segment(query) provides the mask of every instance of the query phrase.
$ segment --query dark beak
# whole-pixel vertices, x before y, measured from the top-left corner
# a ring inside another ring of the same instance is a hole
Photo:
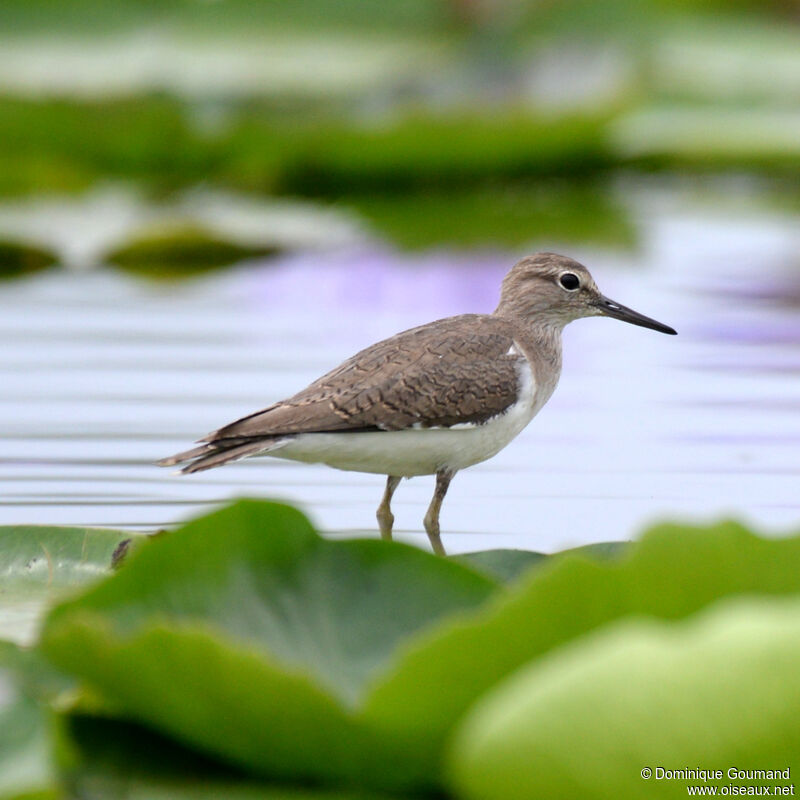
[[[621,320],[632,324],[651,329],[667,334],[676,335],[677,331],[670,327],[619,304],[601,295],[596,304],[602,315]]]

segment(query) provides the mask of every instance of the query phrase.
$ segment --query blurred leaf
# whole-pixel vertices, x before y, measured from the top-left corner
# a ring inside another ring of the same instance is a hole
[[[397,666],[374,685],[363,712],[366,719],[404,738],[408,757],[436,765],[449,732],[475,699],[522,665],[579,636],[625,616],[642,615],[678,620],[727,595],[748,594],[782,595],[800,592],[800,539],[763,540],[734,522],[723,522],[707,529],[663,524],[646,533],[641,542],[625,550],[622,557],[603,561],[577,552],[548,560],[529,577],[469,618],[454,622],[449,619],[402,651]]]
[[[672,33],[660,38],[651,55],[652,74],[657,96],[682,103],[686,109],[699,101],[710,111],[724,111],[728,107],[753,110],[758,107],[769,115],[770,107],[788,106],[787,99],[800,96],[800,31],[796,26],[760,24],[753,20],[747,25],[722,24],[718,20],[706,26],[683,25]],[[752,142],[756,148],[760,142]]]
[[[70,714],[60,718],[58,728],[65,780],[72,789],[72,794],[86,800],[104,800],[123,797],[127,800],[197,800],[223,798],[233,800],[372,800],[375,796],[360,792],[328,791],[262,783],[241,771],[188,749],[148,728],[128,721],[81,714]]]
[[[191,130],[185,111],[177,101],[163,97],[129,98],[118,100],[79,100],[30,99],[6,96],[0,98],[0,193],[8,193],[68,191],[85,188],[100,178],[131,178],[149,181],[158,186],[176,187],[187,180],[196,181],[212,168],[215,157],[214,143],[202,142]]]
[[[533,566],[542,564],[549,558],[547,554],[531,551],[508,549],[496,549],[461,554],[451,558],[468,565],[475,569],[502,581],[512,581],[529,570]]]
[[[2,30],[30,33],[53,32],[63,36],[65,29],[79,33],[153,29],[161,25],[206,38],[220,33],[251,34],[255,31],[262,34],[290,28],[331,33],[338,30],[352,33],[365,31],[423,33],[448,21],[447,4],[428,0],[399,0],[393,3],[365,3],[361,0],[294,0],[289,5],[282,0],[227,0],[223,3],[188,3],[184,0],[80,0],[57,2],[50,0],[4,0],[0,10]]]
[[[507,180],[547,176],[587,177],[614,164],[606,139],[607,116],[538,117],[515,107],[490,116],[457,112],[445,116],[431,113],[403,114],[379,125],[350,120],[340,109],[321,111],[318,104],[289,113],[278,104],[258,101],[224,108],[223,123],[208,132],[197,125],[191,108],[168,96],[96,100],[30,100],[0,95],[0,194],[82,189],[101,179],[131,179],[163,191],[204,183],[250,191],[328,198],[413,191],[432,191],[490,185]]]
[[[610,558],[621,555],[629,547],[630,542],[618,542],[596,543],[552,554],[547,554],[531,551],[508,549],[487,550],[461,554],[453,558],[500,580],[509,581],[516,579],[527,572],[530,567],[543,565],[549,559],[570,554],[583,554],[603,558]]]
[[[30,245],[7,241],[0,241],[0,278],[15,277],[40,271],[54,265],[57,261],[54,254],[43,249]]]
[[[105,260],[128,271],[157,278],[171,278],[187,276],[227,266],[246,259],[274,255],[281,250],[276,246],[251,246],[225,240],[196,227],[182,226],[169,229],[161,229],[140,234],[107,255]]]
[[[319,538],[299,511],[278,504],[242,501],[137,548],[116,575],[50,614],[43,636],[44,651],[59,667],[86,680],[113,707],[206,752],[271,777],[352,783],[393,790],[433,779],[407,763],[388,732],[364,724],[356,710],[369,686],[411,635],[427,628],[443,616],[477,606],[494,590],[497,584],[470,569],[407,546],[371,540],[331,542]]]
[[[385,193],[415,190],[440,191],[445,187],[464,188],[477,184],[496,183],[504,179],[552,175],[584,176],[611,164],[605,142],[605,118],[580,116],[543,119],[515,109],[490,116],[454,114],[449,116],[423,115],[404,117],[381,126],[343,124],[334,121],[296,129],[293,145],[282,167],[279,189],[289,193],[323,196],[340,196],[346,193]]]
[[[467,800],[510,800],[522,797],[573,798],[675,798],[687,784],[730,785],[727,768],[777,770],[797,767],[800,751],[800,605],[796,599],[724,602],[698,619],[679,624],[648,621],[626,621],[556,651],[514,674],[481,700],[459,728],[452,751],[451,774],[456,793]],[[654,768],[723,770],[723,781],[657,779]],[[755,784],[786,785],[789,779],[741,781],[743,790]],[[645,766],[654,771],[648,780],[640,776]]]
[[[35,649],[25,648],[8,641],[0,641],[0,671],[15,681],[16,686],[34,699],[47,702],[55,700],[61,693],[74,687],[74,680],[60,672],[44,658],[41,652]]]
[[[3,579],[3,591],[13,587],[24,587],[58,589],[77,586],[107,574],[111,564],[112,555],[121,542],[131,535],[121,531],[104,529],[31,525],[27,526],[0,526],[0,575]]]
[[[561,0],[557,3],[529,2],[467,2],[463,0],[397,0],[391,3],[365,3],[361,0],[253,0],[227,0],[223,3],[188,3],[184,0],[74,0],[58,3],[51,0],[5,0],[0,8],[0,30],[16,33],[103,33],[168,27],[188,35],[207,37],[222,34],[242,35],[292,31],[312,32],[329,36],[338,32],[360,37],[372,32],[384,34],[451,34],[467,21],[489,33],[508,28],[520,34],[560,34],[605,37],[614,32],[627,36],[641,35],[643,29],[656,33],[664,26],[665,12],[681,12],[690,22],[696,12],[726,13],[750,11],[768,20],[771,15],[791,14],[793,6],[785,0],[609,0],[600,6],[593,0]],[[743,23],[758,16],[751,14],[742,17]]]
[[[361,213],[381,233],[405,248],[427,248],[439,244],[462,246],[490,245],[519,246],[537,241],[554,242],[588,242],[629,246],[635,242],[634,228],[624,209],[599,188],[542,182],[534,186],[511,185],[488,188],[344,197],[339,202]]]
[[[724,595],[800,593],[800,539],[762,540],[735,523],[722,523],[707,530],[662,525],[636,545],[603,544],[550,558],[488,606],[473,610],[491,594],[496,585],[464,567],[403,546],[375,541],[328,542],[317,538],[303,516],[288,507],[248,501],[187,524],[183,529],[137,548],[117,575],[51,612],[43,638],[44,652],[61,668],[83,679],[104,708],[139,720],[203,752],[272,779],[318,781],[326,785],[359,785],[385,791],[429,789],[438,784],[444,745],[452,729],[474,701],[523,664],[608,623],[632,615],[682,619]],[[513,561],[531,563],[530,555],[502,557],[503,570]]]
[[[800,113],[793,110],[771,110],[760,108],[657,107],[640,109],[620,117],[610,128],[611,142],[623,160],[647,166],[689,166],[705,168],[726,168],[742,166],[758,169],[791,169],[795,172],[800,166]]]
[[[50,754],[46,716],[39,702],[21,690],[12,677],[11,673],[0,666],[0,800],[36,800],[54,797],[54,772]]]
[[[128,535],[121,532],[97,529],[42,526],[0,526],[0,636],[20,641],[29,639],[45,606],[74,588],[101,577],[109,571],[114,550]]]

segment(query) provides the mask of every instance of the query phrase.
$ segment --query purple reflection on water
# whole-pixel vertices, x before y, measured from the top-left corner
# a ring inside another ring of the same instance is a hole
[[[758,274],[741,275],[731,275],[727,276],[725,285],[711,288],[707,286],[694,286],[691,291],[722,302],[735,301],[739,303],[771,305],[783,309],[800,309],[800,266],[794,265],[793,271],[769,274],[762,269]]]
[[[734,345],[800,345],[800,317],[792,318],[783,317],[777,318],[762,314],[758,318],[739,321],[718,320],[709,324],[696,326],[694,330],[695,337],[700,340],[718,342]]]
[[[268,307],[277,302],[289,307],[306,310],[323,309],[326,313],[336,310],[389,307],[396,312],[418,311],[441,315],[492,311],[498,301],[500,281],[516,258],[502,253],[479,253],[459,254],[435,252],[412,256],[383,249],[363,249],[327,254],[322,259],[318,254],[306,253],[266,263],[241,275],[250,303]]]
[[[691,282],[682,287],[686,292],[702,298],[703,309],[694,326],[692,334],[698,341],[732,346],[753,345],[761,347],[778,346],[797,346],[800,342],[800,269],[796,263],[787,263],[785,258],[765,258],[761,262],[747,259],[740,263],[726,263],[719,280],[708,282]],[[755,356],[753,366],[759,368]]]

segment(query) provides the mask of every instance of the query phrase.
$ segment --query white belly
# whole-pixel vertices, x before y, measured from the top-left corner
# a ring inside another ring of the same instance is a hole
[[[432,474],[446,468],[456,471],[488,459],[496,454],[520,433],[550,396],[538,392],[529,365],[525,362],[520,371],[520,389],[518,401],[505,412],[482,424],[467,424],[446,428],[414,428],[400,431],[340,433],[316,433],[302,434],[279,443],[265,454],[270,456],[311,463],[322,463],[338,469],[407,477]]]

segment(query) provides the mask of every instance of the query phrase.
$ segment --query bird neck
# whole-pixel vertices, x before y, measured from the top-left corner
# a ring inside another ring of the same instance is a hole
[[[549,397],[556,386],[560,375],[562,364],[562,331],[564,326],[561,322],[541,318],[534,320],[527,316],[512,314],[499,314],[496,310],[495,315],[500,316],[512,323],[514,330],[514,338],[531,365],[535,375],[537,383],[545,397]]]
[[[535,368],[538,378],[543,373],[554,375],[556,380],[560,374],[562,363],[562,333],[563,325],[544,323],[529,323],[521,326],[522,335],[520,344],[526,351]]]

